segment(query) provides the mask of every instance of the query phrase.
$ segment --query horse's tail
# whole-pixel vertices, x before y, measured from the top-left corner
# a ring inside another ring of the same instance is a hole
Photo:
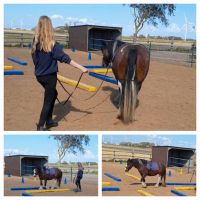
[[[57,180],[58,186],[59,188],[61,185],[62,178],[63,174],[63,173],[60,169],[60,175]]]
[[[137,54],[135,49],[130,50],[126,69],[125,78],[123,85],[122,94],[121,105],[122,119],[124,123],[128,123],[133,121],[134,119],[135,110],[137,98],[137,85],[135,78],[136,72],[136,68]]]
[[[163,177],[163,183],[162,181],[164,187],[166,184],[166,172],[167,174],[166,166],[162,164],[163,170],[162,179]]]

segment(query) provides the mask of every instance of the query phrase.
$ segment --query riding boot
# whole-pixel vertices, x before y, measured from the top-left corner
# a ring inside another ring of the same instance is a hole
[[[47,131],[45,127],[38,124],[36,124],[37,130],[38,131]]]
[[[46,125],[46,129],[49,129],[53,127],[57,127],[58,126],[58,122],[55,121],[51,119],[49,120],[47,120]]]

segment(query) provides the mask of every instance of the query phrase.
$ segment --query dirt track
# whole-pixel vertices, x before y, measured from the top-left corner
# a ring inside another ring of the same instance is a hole
[[[102,181],[109,182],[111,183],[110,187],[119,187],[121,191],[111,192],[109,191],[103,192],[103,196],[140,196],[140,195],[137,191],[138,189],[142,189],[142,190],[150,193],[155,196],[177,196],[170,192],[170,190],[175,188],[173,186],[169,186],[163,187],[161,186],[157,188],[154,186],[157,181],[157,176],[152,177],[148,177],[146,178],[147,188],[142,188],[141,185],[140,181],[131,178],[125,175],[124,168],[125,170],[125,164],[103,162],[102,167],[103,167],[102,174]],[[171,177],[167,176],[166,181],[167,182],[181,182],[185,183],[190,182],[191,176],[193,175],[189,174],[184,174],[180,175],[179,173],[174,170],[170,169],[171,171],[172,176]],[[118,182],[104,175],[104,173],[108,173],[112,174],[112,175],[122,179],[122,181]],[[195,196],[197,191],[193,190],[185,190],[183,191],[179,191],[185,194],[191,196]],[[138,177],[140,177],[139,173],[138,172],[135,168],[132,168],[129,172],[129,173]],[[192,182],[196,182],[195,177],[194,177],[192,181]]]
[[[67,105],[63,107],[56,102],[54,113],[55,119],[59,121],[59,127],[52,129],[60,131],[79,130],[149,130],[153,131],[166,130],[196,130],[196,69],[184,67],[179,65],[167,64],[151,61],[150,70],[139,95],[140,104],[136,111],[136,121],[129,125],[124,125],[120,120],[116,119],[117,111],[114,101],[118,90],[116,86],[108,83],[104,83],[101,89],[95,97],[87,101],[82,101],[91,95],[91,93],[77,89],[74,94],[74,98],[71,98]],[[18,70],[24,70],[25,76],[4,76],[5,80],[4,91],[4,129],[7,131],[28,131],[33,131],[36,127],[35,125],[38,120],[43,100],[43,91],[41,87],[37,82],[34,76],[34,69],[29,50],[25,48],[5,48],[5,59],[4,64],[13,66]],[[65,50],[73,59],[83,65],[100,65],[101,61],[101,56],[92,54],[92,61],[87,61],[87,53],[77,51],[73,53],[69,50]],[[81,73],[77,70],[64,64],[59,64],[60,74],[66,77],[78,80]],[[89,76],[85,76],[81,81],[97,87],[100,85],[101,81]],[[15,57],[28,62],[28,66],[23,67],[7,60],[10,56]],[[58,84],[59,99],[64,100],[68,97]],[[65,86],[71,91],[74,89],[69,86]]]
[[[34,196],[97,196],[98,194],[98,180],[97,175],[84,175],[83,179],[81,180],[82,192],[73,192],[73,188],[74,190],[76,188],[75,184],[74,184],[69,181],[70,177],[67,176],[67,184],[64,184],[64,178],[62,181],[61,188],[67,188],[71,190],[67,192],[51,192],[39,193],[35,193]],[[4,195],[7,196],[21,196],[21,194],[27,192],[25,191],[11,191],[10,188],[15,187],[23,188],[28,187],[39,187],[39,180],[34,180],[33,177],[25,177],[24,180],[24,184],[21,183],[21,178],[19,177],[14,176],[8,177],[9,176],[4,176]],[[49,181],[48,180],[47,185],[48,186],[54,187],[55,185],[55,181]]]

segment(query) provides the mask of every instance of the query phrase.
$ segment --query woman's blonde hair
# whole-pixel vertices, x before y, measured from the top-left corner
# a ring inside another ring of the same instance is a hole
[[[78,166],[79,168],[83,168],[82,163],[78,162]]]
[[[50,52],[52,49],[55,43],[54,36],[54,32],[51,20],[48,16],[41,16],[38,22],[38,24],[35,30],[35,36],[33,40],[32,47],[32,53],[34,53],[36,49],[36,46],[39,42],[40,48],[40,50],[42,50],[46,52]]]

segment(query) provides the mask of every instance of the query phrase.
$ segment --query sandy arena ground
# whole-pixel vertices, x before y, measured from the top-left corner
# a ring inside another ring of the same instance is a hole
[[[124,125],[121,121],[116,118],[117,114],[116,101],[113,101],[118,93],[117,86],[105,82],[99,92],[92,98],[88,101],[84,100],[94,94],[78,89],[74,92],[74,98],[70,98],[69,102],[64,107],[56,102],[54,113],[55,120],[59,121],[59,126],[51,130],[65,131],[76,130],[98,130],[102,131],[113,130],[149,130],[153,131],[166,130],[196,130],[196,69],[171,64],[161,63],[155,61],[151,61],[149,74],[144,82],[139,95],[140,104],[136,111],[136,121],[129,125]],[[34,74],[34,68],[30,54],[30,50],[25,48],[5,48],[5,57],[4,64],[13,66],[18,70],[24,70],[25,76],[4,76],[4,129],[7,131],[31,131],[36,130],[36,124],[39,118],[40,113],[43,101],[43,89],[36,80]],[[70,50],[66,50],[71,58],[83,65],[101,65],[101,55],[92,54],[92,61],[87,61],[87,53],[78,51],[73,54]],[[59,64],[60,74],[66,77],[78,80],[81,72],[65,64]],[[82,82],[98,87],[102,81],[84,74]],[[20,66],[6,59],[9,57],[15,57],[28,62],[28,66]],[[59,94],[58,98],[62,101],[66,100],[68,96],[58,83],[57,89]],[[65,85],[71,91],[73,91],[73,87]]]
[[[169,191],[174,188],[173,186],[169,186],[163,187],[161,186],[157,188],[154,186],[157,181],[157,176],[148,177],[146,178],[147,188],[142,188],[141,185],[140,181],[136,180],[125,175],[125,164],[103,162],[102,181],[108,182],[112,182],[111,183],[110,187],[119,187],[120,191],[111,192],[111,191],[102,192],[103,197],[104,196],[140,196],[140,194],[136,190],[141,189],[152,194],[152,195],[159,196],[176,196]],[[180,175],[179,173],[175,171],[170,169],[172,174],[171,178],[167,175],[166,182],[181,182],[185,183],[190,181],[192,174],[184,174]],[[108,173],[112,174],[112,175],[122,179],[122,181],[118,182],[104,175],[104,173]],[[185,190],[183,191],[179,191],[185,194],[191,196],[195,196],[197,191],[193,190]],[[129,173],[138,177],[140,177],[139,173],[138,173],[137,169],[133,168],[129,171]],[[196,177],[193,177],[192,182],[196,182]]]
[[[34,196],[97,196],[98,194],[98,179],[97,175],[85,174],[82,180],[81,179],[82,192],[75,192],[72,190],[76,188],[75,184],[71,183],[70,179],[71,178],[67,176],[67,184],[64,184],[64,178],[63,178],[61,186],[62,189],[67,188],[71,190],[72,191],[62,192],[52,192],[38,193],[34,193]],[[35,180],[31,177],[25,177],[24,180],[24,184],[21,183],[21,177],[11,176],[12,177],[4,176],[4,195],[7,196],[21,196],[21,194],[27,192],[25,191],[11,191],[10,188],[19,187],[17,188],[34,187],[39,187],[39,179]],[[48,180],[47,185],[48,186],[54,187],[55,183],[55,181],[49,181]]]

